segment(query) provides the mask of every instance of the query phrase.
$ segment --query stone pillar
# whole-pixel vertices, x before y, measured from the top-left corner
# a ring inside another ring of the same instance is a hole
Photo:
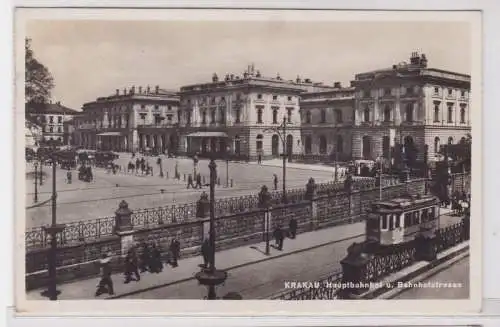
[[[437,255],[435,247],[436,237],[433,235],[420,235],[415,239],[416,251],[415,256],[416,260],[423,261],[432,261],[436,259]]]
[[[160,152],[163,153],[163,148],[162,135],[160,135],[162,134],[158,135],[158,145],[157,145],[159,149]]]
[[[119,236],[121,241],[121,251],[122,255],[126,255],[129,248],[134,244],[133,233],[133,228],[131,220],[131,216],[133,212],[129,209],[128,204],[125,200],[120,202],[118,210],[115,211],[115,234]]]
[[[137,151],[139,147],[138,140],[138,133],[136,129],[135,128],[132,132],[131,149],[134,153],[135,152]]]
[[[368,290],[365,284],[369,282],[366,278],[366,268],[371,258],[367,254],[363,253],[363,248],[362,244],[353,243],[347,250],[348,254],[341,262],[342,270],[343,274],[342,279],[342,283],[345,288],[339,294],[342,299],[356,299],[363,293]]]

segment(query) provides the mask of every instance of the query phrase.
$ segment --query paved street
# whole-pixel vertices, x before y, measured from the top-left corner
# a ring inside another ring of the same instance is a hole
[[[79,181],[75,169],[73,173],[73,184],[66,184],[66,171],[58,169],[56,177],[58,194],[57,220],[62,223],[83,220],[95,219],[113,215],[121,200],[127,200],[131,209],[159,207],[174,203],[185,203],[197,201],[202,191],[198,190],[186,189],[186,184],[182,179],[184,174],[192,173],[193,163],[191,159],[181,159],[163,158],[163,168],[164,174],[169,174],[169,178],[160,178],[156,158],[149,158],[149,162],[154,169],[154,176],[139,176],[120,173],[116,175],[109,174],[103,169],[94,169],[95,182],[87,183]],[[277,174],[279,179],[279,188],[281,188],[282,168],[275,165],[263,165],[229,162],[229,175],[234,181],[234,188],[225,188],[226,174],[226,162],[218,161],[218,174],[222,185],[216,189],[216,198],[239,196],[257,193],[262,185],[266,184],[271,189],[273,174]],[[303,188],[310,177],[314,177],[318,183],[332,180],[333,172],[326,167],[321,170],[310,170],[298,168],[295,164],[295,168],[287,168],[287,188]],[[36,227],[50,222],[51,212],[50,202],[42,206],[27,209],[26,228]],[[52,167],[44,167],[43,171],[47,175],[43,185],[39,189],[39,202],[49,199],[51,194],[52,186]],[[27,206],[33,205],[34,179],[26,179],[26,196]],[[208,183],[209,170],[207,160],[200,160],[198,170]],[[125,167],[130,159],[130,154],[121,154],[120,158],[116,163]],[[176,161],[178,162],[181,181],[171,179],[174,174]],[[27,172],[32,171],[33,167],[27,164]],[[166,190],[162,194],[161,189]]]
[[[283,253],[271,248],[271,259],[264,254],[264,243],[217,252],[216,257],[217,268],[228,269],[229,275],[225,285],[218,287],[218,293],[222,295],[228,292],[240,292],[244,298],[251,299],[264,298],[282,290],[284,280],[298,280],[302,281],[315,280],[340,268],[340,260],[345,256],[347,247],[354,242],[364,241],[364,222],[354,224],[344,225],[302,234],[295,240],[286,239]],[[144,274],[140,283],[122,284],[123,274],[115,274],[113,278],[117,295],[136,292],[124,298],[157,299],[173,298],[186,299],[199,299],[206,295],[206,291],[193,277],[199,269],[198,265],[203,261],[200,257],[192,257],[181,260],[178,268],[173,269],[168,267],[160,274]],[[58,288],[62,291],[60,299],[76,299],[93,298],[97,278],[62,285]],[[444,227],[458,222],[461,218],[444,215],[441,219],[441,226]],[[32,299],[41,299],[39,290],[28,292],[28,297]],[[152,287],[157,288],[143,292],[138,292]]]
[[[435,287],[415,288],[408,289],[397,296],[393,299],[464,299],[469,298],[469,263],[470,265],[469,255],[461,260],[455,263],[451,266],[432,276],[427,279],[422,281],[424,283],[428,282],[435,283],[454,283],[456,284],[460,283],[462,287],[443,287],[439,288]]]

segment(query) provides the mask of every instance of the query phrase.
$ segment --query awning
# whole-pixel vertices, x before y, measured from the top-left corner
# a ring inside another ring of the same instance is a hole
[[[188,133],[187,137],[220,137],[227,138],[228,136],[226,133],[222,132],[197,132],[189,134]]]
[[[106,132],[102,133],[96,135],[98,136],[119,136],[123,135],[119,132]]]

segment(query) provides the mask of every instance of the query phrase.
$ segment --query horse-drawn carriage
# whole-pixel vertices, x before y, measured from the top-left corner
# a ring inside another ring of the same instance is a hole
[[[97,167],[108,168],[112,163],[113,165],[113,161],[119,158],[119,155],[116,154],[112,152],[96,152],[95,155],[95,164]]]
[[[83,166],[80,166],[78,175],[78,179],[85,182],[91,182],[93,179],[92,168],[89,166],[81,165]]]

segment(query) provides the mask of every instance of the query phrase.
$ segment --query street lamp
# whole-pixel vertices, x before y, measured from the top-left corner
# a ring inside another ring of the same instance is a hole
[[[287,150],[286,137],[286,127],[288,123],[285,115],[282,122],[279,126],[268,129],[264,129],[265,133],[267,131],[271,131],[276,133],[280,138],[282,143],[283,153],[282,152],[283,162],[282,166],[283,170],[282,185],[283,187],[282,202],[285,203],[287,202],[286,189],[286,161],[288,149]]]
[[[269,208],[271,196],[268,190],[267,186],[263,185],[261,188],[261,190],[258,195],[259,199],[259,207],[263,208],[265,210],[264,213],[264,238],[266,245],[265,250],[265,254],[268,255],[270,254],[270,246],[269,241],[270,243],[270,229]]]
[[[57,297],[60,292],[57,289],[57,270],[56,272],[57,264],[57,234],[62,232],[66,226],[63,224],[57,224],[56,205],[57,205],[56,198],[57,200],[56,185],[56,170],[57,164],[55,148],[52,157],[52,218],[51,225],[47,227],[44,227],[45,232],[50,235],[51,239],[48,260],[48,264],[49,282],[48,289],[41,294],[48,297],[52,301],[57,300]]]
[[[37,203],[38,201],[38,184],[37,186],[38,180],[38,147],[34,146],[33,149],[35,155],[34,168],[34,203]]]
[[[216,166],[213,156],[209,164],[210,174],[210,200],[209,204],[210,208],[209,234],[210,252],[211,250],[208,269],[205,269],[195,274],[195,278],[199,281],[200,284],[208,287],[208,293],[207,300],[215,300],[216,298],[215,286],[222,284],[227,278],[227,271],[217,270],[215,264],[215,189],[215,185],[217,177]]]

